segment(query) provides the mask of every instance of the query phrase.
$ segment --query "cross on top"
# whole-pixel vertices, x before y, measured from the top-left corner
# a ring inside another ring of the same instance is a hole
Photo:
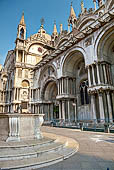
[[[40,23],[41,21],[41,25],[44,25],[45,21],[44,22],[44,18],[41,18]]]

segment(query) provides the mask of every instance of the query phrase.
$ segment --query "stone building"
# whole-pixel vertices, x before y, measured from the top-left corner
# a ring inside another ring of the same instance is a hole
[[[60,28],[60,33],[57,32],[56,23],[54,23],[54,29],[52,35],[47,34],[43,24],[43,20],[40,28],[36,34],[32,35],[28,38],[26,38],[26,26],[23,14],[18,27],[17,37],[15,43],[15,49],[8,52],[3,68],[0,67],[0,112],[6,112],[11,113],[18,112],[20,107],[22,112],[31,113],[45,113],[45,121],[50,121],[54,119],[61,119],[67,122],[87,121],[104,122],[113,122],[114,116],[114,0],[93,0],[94,5],[94,9],[90,8],[88,11],[84,6],[83,0],[81,3],[81,12],[77,18],[71,3],[70,15],[68,19],[68,30],[63,30],[61,23]],[[95,6],[98,1],[98,8]]]

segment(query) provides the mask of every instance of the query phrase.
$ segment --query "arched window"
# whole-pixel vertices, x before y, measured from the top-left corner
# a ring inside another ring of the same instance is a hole
[[[88,104],[89,104],[89,98],[87,89],[88,87],[88,80],[83,81],[80,85],[80,95],[81,101],[81,105]]]
[[[29,87],[29,82],[27,80],[23,80],[22,83],[22,87],[27,88],[25,87]]]
[[[25,29],[21,28],[20,33],[20,38],[24,39],[24,30]]]

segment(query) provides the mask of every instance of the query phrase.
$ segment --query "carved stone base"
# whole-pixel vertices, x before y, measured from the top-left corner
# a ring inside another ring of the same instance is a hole
[[[44,114],[0,114],[0,140],[12,141],[19,141],[25,139],[41,139],[43,137],[40,130],[42,124],[44,120],[43,118]]]

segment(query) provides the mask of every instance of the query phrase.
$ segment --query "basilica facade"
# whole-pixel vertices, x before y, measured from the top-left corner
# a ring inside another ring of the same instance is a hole
[[[81,12],[77,18],[71,3],[70,15],[68,19],[68,30],[63,30],[61,23],[60,28],[60,33],[57,32],[56,23],[54,23],[54,27],[52,35],[47,34],[43,24],[43,19],[40,28],[37,33],[26,38],[26,26],[23,14],[19,24],[15,44],[15,49],[8,52],[3,69],[0,65],[0,113],[18,113],[16,112],[28,113],[45,114],[45,121],[60,120],[67,122],[113,122],[114,118],[114,4],[113,0],[100,1],[93,0],[94,5],[94,9],[90,8],[88,11],[84,6],[83,0],[81,3]],[[95,6],[98,1],[98,8]]]

